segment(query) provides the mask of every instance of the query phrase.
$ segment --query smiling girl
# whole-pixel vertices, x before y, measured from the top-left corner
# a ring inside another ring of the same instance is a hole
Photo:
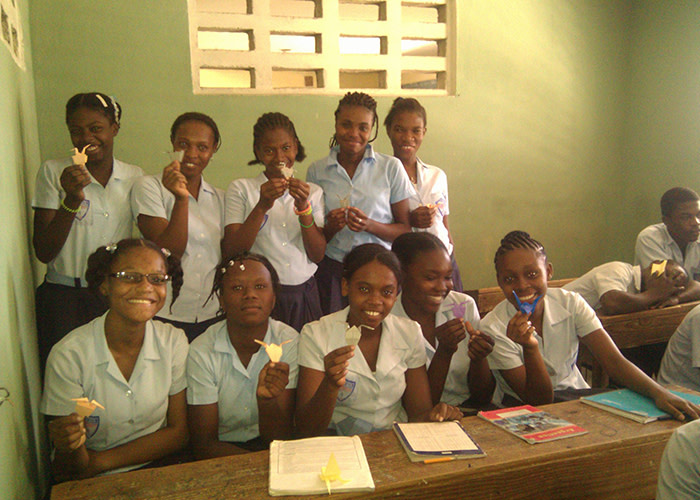
[[[213,119],[203,113],[189,112],[178,116],[171,127],[170,139],[174,151],[182,151],[182,161],[175,160],[165,167],[161,176],[145,176],[134,185],[131,197],[132,210],[137,216],[138,226],[144,237],[170,250],[181,259],[184,272],[184,282],[180,299],[175,307],[163,310],[159,318],[183,329],[190,341],[219,319],[215,317],[219,305],[207,300],[211,290],[216,266],[221,258],[220,244],[223,234],[224,197],[223,191],[208,184],[203,178],[203,172],[220,145],[221,140],[218,128]]]
[[[498,283],[506,298],[493,309],[481,322],[481,329],[497,341],[488,359],[491,368],[497,371],[497,379],[504,392],[526,403],[535,405],[553,402],[554,391],[588,389],[587,384],[576,365],[579,342],[583,342],[600,363],[611,379],[620,384],[653,399],[658,407],[680,420],[685,420],[684,413],[693,419],[698,417],[700,408],[674,395],[656,383],[623,356],[605,330],[593,310],[580,295],[558,288],[548,289],[547,282],[552,276],[552,264],[548,262],[544,247],[524,231],[512,231],[503,238],[494,258]],[[536,304],[532,312],[523,312],[519,304]]]
[[[307,173],[307,181],[317,184],[323,189],[326,215],[324,233],[328,243],[324,259],[320,263],[316,276],[319,288],[323,313],[328,314],[341,309],[345,304],[340,285],[343,258],[353,247],[365,243],[378,243],[388,249],[392,241],[399,235],[410,231],[409,216],[409,198],[412,192],[409,180],[400,162],[394,157],[375,152],[370,144],[377,136],[378,119],[375,100],[365,93],[353,92],[345,95],[340,101],[335,113],[335,132],[330,142],[331,149],[328,156],[313,163]]]
[[[292,437],[294,402],[298,369],[297,360],[298,334],[288,325],[270,318],[279,284],[277,273],[266,257],[245,252],[237,255],[218,266],[213,288],[225,314],[226,319],[212,326],[192,343],[187,364],[189,422],[195,456],[200,459],[243,453],[247,451],[266,449],[272,439],[288,439]],[[283,345],[281,359],[274,363],[260,343]]]
[[[86,165],[74,164],[71,158],[46,161],[37,173],[35,193],[31,204],[34,209],[34,227],[33,244],[38,259],[48,265],[44,283],[37,289],[36,308],[40,363],[43,369],[51,347],[70,331],[84,324],[105,312],[105,305],[88,290],[85,275],[87,258],[99,245],[131,236],[132,214],[127,200],[135,179],[143,175],[141,168],[118,161],[113,154],[114,140],[119,131],[122,109],[114,99],[105,94],[92,92],[73,96],[66,105],[66,121],[73,146],[88,155]]]
[[[182,273],[178,259],[149,241],[128,239],[98,249],[88,260],[87,279],[90,289],[100,293],[109,305],[107,313],[70,333],[53,348],[48,359],[41,411],[49,420],[49,437],[54,447],[53,470],[58,479],[84,478],[107,472],[119,472],[136,468],[182,449],[187,443],[185,363],[189,347],[183,331],[152,319],[166,303],[166,283],[172,281],[173,296],[171,302],[176,300],[182,280]],[[97,408],[91,416],[83,418],[74,412],[76,398],[95,400],[105,408]]]
[[[395,255],[379,244],[364,244],[353,249],[345,258],[343,264],[342,293],[348,297],[348,307],[305,326],[301,333],[299,351],[299,379],[297,395],[296,422],[298,432],[302,435],[324,435],[328,429],[340,435],[351,435],[389,428],[394,420],[433,421],[461,418],[462,414],[455,408],[444,403],[432,405],[426,367],[426,357],[420,328],[415,322],[389,314],[396,300],[401,274],[400,265]],[[356,327],[362,332],[357,346],[347,344],[346,329]]]
[[[283,113],[265,113],[257,121],[253,130],[255,159],[248,164],[262,163],[264,171],[255,178],[233,180],[227,191],[224,242],[224,254],[229,255],[250,251],[264,255],[270,260],[280,277],[281,286],[272,316],[300,331],[304,324],[318,319],[322,316],[318,291],[314,274],[327,246],[323,232],[323,193],[319,186],[301,180],[293,175],[294,162],[303,160],[306,156],[291,120]]]

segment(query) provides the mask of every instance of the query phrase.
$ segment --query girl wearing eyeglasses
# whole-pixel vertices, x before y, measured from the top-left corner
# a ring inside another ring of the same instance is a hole
[[[74,330],[53,347],[48,358],[41,409],[48,419],[49,436],[54,447],[53,472],[57,480],[89,477],[108,472],[119,472],[138,468],[182,449],[188,441],[186,415],[185,372],[188,344],[184,331],[152,319],[165,306],[167,293],[166,283],[172,282],[172,304],[178,296],[182,282],[182,271],[178,258],[148,240],[126,239],[116,244],[101,247],[89,257],[86,275],[89,288],[102,296],[110,307],[105,314]],[[90,416],[83,418],[75,412],[77,397],[101,403]]]

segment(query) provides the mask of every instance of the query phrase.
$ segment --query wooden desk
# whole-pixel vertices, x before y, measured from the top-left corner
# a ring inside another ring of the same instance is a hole
[[[659,464],[665,445],[678,422],[668,420],[643,425],[572,400],[571,402],[542,406],[554,414],[586,428],[589,434],[532,446],[477,417],[468,417],[463,420],[466,429],[488,454],[485,458],[455,461],[428,465],[410,462],[392,431],[366,434],[362,439],[376,487],[374,493],[334,494],[333,498],[397,498],[420,499],[431,498],[488,499],[563,498],[628,499],[641,500],[654,498]],[[167,499],[206,500],[215,499],[267,499],[269,460],[267,451],[222,458],[63,483],[54,487],[51,498],[55,500],[98,498],[103,499]]]
[[[695,301],[659,309],[653,309],[630,313],[611,316],[600,316],[601,323],[619,349],[631,348],[658,343],[667,342],[685,317],[687,313],[700,303],[700,301]],[[606,387],[609,379],[591,353],[590,354],[582,343],[580,357],[581,363],[591,366],[593,387]]]

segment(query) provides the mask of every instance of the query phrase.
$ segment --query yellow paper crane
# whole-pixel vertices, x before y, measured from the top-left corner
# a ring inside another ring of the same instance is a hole
[[[94,400],[90,401],[88,398],[82,397],[84,398],[72,398],[71,400],[76,402],[75,412],[82,417],[87,417],[91,415],[97,407],[98,407],[104,410],[105,408],[101,404]]]
[[[292,341],[292,339],[283,342],[279,345],[272,343],[268,345],[268,344],[262,341],[255,339],[254,341],[264,347],[268,355],[271,362],[276,363],[280,361],[283,351],[281,346]]]
[[[325,467],[321,467],[320,479],[326,483],[329,496],[331,493],[331,482],[338,481],[344,484],[351,481],[342,478],[340,468],[335,457],[333,453],[331,453],[328,463]]]
[[[82,150],[77,150],[79,149],[74,147],[72,152],[73,154],[72,158],[73,164],[78,165],[83,165],[83,166],[87,163],[88,157],[85,153],[86,149],[91,145],[87,144]]]
[[[659,263],[652,263],[651,270],[651,275],[654,276],[660,276],[664,274],[667,262],[667,260],[663,260]]]

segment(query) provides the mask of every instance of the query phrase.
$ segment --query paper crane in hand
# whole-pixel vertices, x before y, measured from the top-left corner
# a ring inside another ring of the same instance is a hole
[[[454,303],[449,306],[450,307],[454,317],[456,318],[463,319],[466,313],[466,307],[467,301],[462,301],[464,302]]]
[[[331,493],[331,483],[339,480],[342,484],[346,483],[351,481],[341,478],[341,471],[336,459],[333,453],[331,453],[328,463],[325,467],[323,465],[321,468],[320,479],[326,483],[329,496]]]
[[[374,330],[374,328],[366,325],[360,325],[359,327],[357,326],[348,327],[345,332],[345,339],[347,345],[352,345],[356,346],[358,344],[361,337],[361,328],[366,328],[370,330]]]
[[[283,351],[281,346],[292,341],[292,339],[283,342],[279,345],[272,343],[268,345],[268,344],[262,341],[255,339],[255,342],[259,344],[264,347],[266,352],[268,355],[271,362],[275,363],[279,362],[282,356]]]
[[[84,418],[90,416],[94,411],[98,407],[104,410],[105,409],[101,404],[94,400],[90,401],[88,398],[82,397],[84,398],[72,398],[71,400],[76,402],[75,411],[79,415]]]
[[[531,303],[524,302],[526,303],[521,302],[514,289],[513,294],[518,304],[520,311],[525,314],[532,314],[538,302],[543,296],[539,296]]]
[[[88,157],[85,153],[86,149],[91,145],[87,144],[82,150],[78,150],[75,146],[72,151],[73,154],[72,159],[74,165],[83,165],[84,167],[87,162]]]
[[[289,179],[293,176],[295,171],[293,167],[287,167],[285,162],[279,162],[278,166],[285,179]]]

